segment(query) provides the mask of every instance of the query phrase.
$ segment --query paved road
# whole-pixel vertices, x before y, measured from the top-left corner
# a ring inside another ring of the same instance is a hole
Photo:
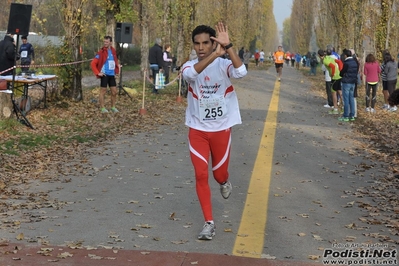
[[[367,186],[384,173],[382,164],[376,164],[360,150],[356,149],[351,123],[341,124],[323,108],[324,100],[311,91],[308,80],[293,68],[284,68],[282,83],[276,83],[274,71],[250,71],[248,76],[234,83],[240,99],[243,124],[234,127],[230,173],[234,194],[227,200],[222,199],[216,183],[211,179],[217,235],[212,241],[197,241],[196,236],[204,224],[194,186],[194,177],[187,147],[187,130],[183,124],[183,112],[180,123],[170,127],[160,126],[158,130],[119,138],[106,146],[88,151],[87,163],[70,162],[70,167],[81,168],[82,175],[61,177],[59,182],[30,184],[26,189],[32,191],[50,190],[51,204],[11,216],[9,220],[22,222],[18,230],[1,230],[1,237],[10,241],[8,245],[0,246],[2,253],[17,246],[23,249],[1,257],[0,265],[47,265],[53,260],[54,265],[297,265],[321,264],[323,250],[331,248],[332,244],[359,243],[383,243],[392,248],[392,242],[375,235],[388,235],[397,242],[398,237],[389,233],[389,229],[383,225],[362,223],[358,218],[369,214],[365,209],[357,207],[359,201],[372,201],[355,194],[357,190]],[[248,206],[249,196],[258,197],[260,205],[265,204],[266,212],[260,210],[249,220],[254,228],[265,221],[263,233],[255,236],[259,239],[250,243],[244,238],[251,237],[252,231],[246,235],[238,234],[244,220],[243,209]],[[248,190],[253,178],[268,186],[256,190],[257,195]],[[43,250],[53,256],[36,255],[41,243],[50,246],[55,250]],[[264,125],[274,113],[277,118],[274,131]],[[270,165],[262,154],[273,156]],[[64,258],[56,258],[57,254],[64,254]],[[17,241],[22,232],[23,240]]]

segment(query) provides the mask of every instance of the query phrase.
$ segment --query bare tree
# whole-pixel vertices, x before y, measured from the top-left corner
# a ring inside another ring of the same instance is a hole
[[[83,13],[87,0],[62,0],[62,15],[63,20],[62,22],[65,32],[64,44],[61,50],[61,54],[65,56],[62,59],[63,62],[77,62],[82,60],[82,54],[80,53],[82,32],[83,30],[82,23],[84,18]],[[83,99],[82,86],[82,64],[72,64],[64,67],[64,76],[62,77],[63,87],[62,94],[75,100],[79,101]]]

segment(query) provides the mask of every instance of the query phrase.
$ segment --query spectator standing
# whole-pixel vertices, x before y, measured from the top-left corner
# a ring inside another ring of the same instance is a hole
[[[115,76],[119,74],[119,65],[117,56],[115,48],[112,47],[112,36],[105,36],[103,42],[103,46],[98,52],[94,58],[91,63],[91,68],[95,76],[100,79],[100,87],[99,102],[101,113],[108,113],[109,111],[105,108],[104,103],[104,97],[107,91],[107,87],[109,86],[111,93],[111,112],[118,113],[118,109],[115,107],[116,101],[116,97],[117,93]]]
[[[238,56],[239,54],[240,59],[244,62],[244,56],[245,50],[244,52],[244,47],[242,47],[239,51]]]
[[[308,58],[307,59],[305,54],[302,58],[302,62],[301,60],[302,64],[302,66],[305,67],[307,66],[309,62],[310,62]]]
[[[22,43],[19,49],[19,53],[21,61],[22,68],[22,72],[28,71],[31,64],[34,64],[34,60],[35,56],[34,51],[34,47],[28,42],[27,37],[26,35],[25,35],[21,37]]]
[[[368,112],[375,113],[376,93],[378,85],[379,80],[379,76],[381,72],[381,69],[378,62],[373,54],[368,54],[365,61],[364,70],[363,72],[365,77],[366,87],[366,94],[365,98],[366,102],[366,112]]]
[[[260,54],[258,50],[257,49],[254,55],[255,63],[256,67],[258,67],[259,63]]]
[[[312,52],[308,51],[305,58],[306,58],[306,63],[305,61],[306,67],[310,67],[310,63],[311,53]]]
[[[300,65],[302,58],[302,56],[298,53],[296,53],[295,56],[295,65],[297,70],[299,70]]]
[[[2,41],[0,41],[0,72],[4,71],[13,67],[15,64],[16,48],[15,41],[12,35],[7,33]],[[6,72],[1,74],[2,76],[13,75],[15,69],[11,69]]]
[[[164,48],[163,56],[163,60],[164,62],[163,67],[165,79],[165,84],[168,84],[169,82],[170,70],[172,65],[173,59],[170,52],[171,50],[171,46],[168,44],[166,44]]]
[[[251,59],[251,54],[247,48],[243,56],[243,62],[245,66],[247,71],[248,71],[249,67],[250,57]]]
[[[352,52],[346,48],[343,53],[345,58],[340,58],[344,60],[343,68],[340,73],[342,77],[341,81],[342,83],[342,94],[343,98],[344,110],[343,116],[338,118],[338,120],[346,122],[355,120],[355,105],[354,96],[355,84],[357,83],[358,65],[356,61],[352,56]]]
[[[162,71],[164,63],[163,56],[162,45],[161,47],[162,42],[160,38],[157,38],[154,45],[149,49],[149,55],[148,59],[149,59],[150,68],[152,71],[152,76],[154,83],[152,91],[154,94],[158,94],[158,91],[155,84],[156,82],[156,77],[159,72]]]
[[[295,68],[293,67],[295,67],[295,63],[296,59],[295,60],[296,54],[294,53],[295,52],[291,53],[291,67]]]
[[[316,75],[316,70],[318,63],[316,56],[316,53],[312,53],[310,59],[310,75]]]
[[[361,71],[360,62],[354,50],[355,49],[348,49],[351,51],[353,59],[354,59],[357,64],[358,69],[357,76],[357,82],[355,83],[354,96],[354,116],[356,119],[357,115],[357,104],[358,90],[358,86],[361,85]]]
[[[229,178],[228,167],[230,155],[231,139],[231,127],[241,123],[241,119],[237,95],[229,78],[243,78],[247,73],[245,67],[235,51],[228,35],[227,27],[220,21],[216,28],[218,33],[211,27],[203,25],[197,26],[192,33],[192,40],[199,59],[186,62],[182,68],[183,78],[189,83],[190,89],[187,99],[186,119],[185,123],[189,128],[189,143],[190,155],[195,173],[197,195],[201,206],[205,222],[202,230],[197,237],[201,240],[211,240],[215,235],[215,225],[212,212],[211,192],[208,180],[209,155],[212,159],[212,169],[214,178],[220,186],[222,197],[226,199],[231,195],[232,187]],[[231,60],[220,58],[227,52]]]
[[[329,72],[324,64],[322,64],[321,68],[325,76],[325,86],[327,99],[327,103],[323,106],[327,108],[331,108],[333,107],[332,90],[331,92],[332,86],[332,80],[330,75]]]
[[[340,69],[342,65],[342,63],[340,60],[336,59],[332,56],[332,51],[329,49],[327,49],[326,54],[323,50],[319,50],[318,53],[319,57],[326,68],[329,72],[329,74],[332,80],[332,94],[334,109],[329,112],[329,114],[339,114],[338,108],[337,95],[338,95],[342,98],[341,86],[341,82]]]
[[[384,50],[382,53],[382,63],[380,64],[381,72],[382,90],[384,100],[384,104],[382,108],[382,109],[386,110],[390,108],[388,102],[389,94],[387,86],[387,78],[386,74],[384,70],[386,65],[384,59],[386,53],[390,53],[389,52],[388,50]]]
[[[289,66],[291,58],[291,55],[289,51],[287,51],[284,56],[285,61],[287,66]]]
[[[386,76],[387,81],[387,85],[388,95],[392,94],[396,87],[398,71],[398,66],[396,62],[394,60],[390,53],[386,53],[384,56],[384,61],[385,65],[384,72]],[[395,105],[393,106],[389,106],[388,109],[389,111],[393,112],[397,111],[397,106]],[[389,100],[389,95],[388,98]]]

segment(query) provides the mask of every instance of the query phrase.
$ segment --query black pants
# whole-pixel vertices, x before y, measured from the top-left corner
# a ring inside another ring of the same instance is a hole
[[[371,103],[371,108],[373,108],[375,107],[376,99],[376,95],[377,87],[378,83],[374,84],[372,84],[366,83],[366,107],[370,107],[370,101]],[[370,100],[370,93],[371,91],[371,96],[372,98]]]
[[[169,83],[170,69],[172,67],[168,66],[164,66],[163,71],[165,79],[165,84],[168,84]]]
[[[331,81],[327,81],[325,82],[326,84],[326,89],[327,101],[329,106],[333,106],[332,93],[331,88],[332,84]]]

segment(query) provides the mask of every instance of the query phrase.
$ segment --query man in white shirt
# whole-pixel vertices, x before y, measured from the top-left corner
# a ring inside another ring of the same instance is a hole
[[[186,119],[185,123],[189,128],[189,142],[190,156],[195,170],[196,190],[202,210],[205,222],[202,230],[197,238],[203,240],[211,240],[215,234],[215,226],[212,213],[211,192],[208,180],[208,169],[209,155],[212,155],[212,169],[214,178],[220,185],[220,191],[225,200],[231,195],[232,187],[229,178],[228,168],[231,142],[231,127],[241,123],[241,119],[237,96],[229,78],[243,78],[247,73],[246,68],[234,49],[228,35],[227,28],[222,22],[216,26],[217,34],[213,28],[203,25],[197,26],[192,33],[192,39],[198,58],[187,62],[182,67],[183,77],[189,85],[189,90],[187,98],[188,105],[186,111]],[[227,53],[230,59],[221,58]]]

